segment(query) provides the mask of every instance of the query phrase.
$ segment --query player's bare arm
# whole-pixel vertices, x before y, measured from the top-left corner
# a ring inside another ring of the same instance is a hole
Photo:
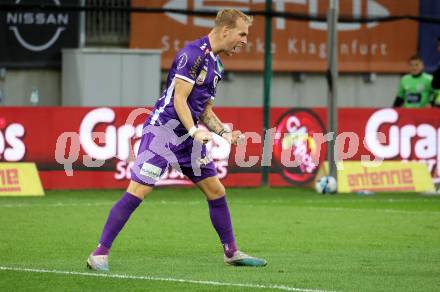
[[[190,110],[187,101],[194,85],[180,78],[176,78],[175,83],[174,106],[177,114],[180,120],[183,125],[188,131],[190,135],[197,141],[204,144],[208,142],[212,139],[212,134],[206,131],[197,129],[194,124]]]
[[[206,106],[200,117],[200,119],[207,128],[211,131],[220,135],[220,132],[225,129],[224,128],[223,124],[221,121],[214,112],[212,108],[213,108],[213,104],[212,101],[209,101]]]
[[[219,135],[225,139],[230,143],[234,145],[239,145],[243,137],[241,131],[238,130],[231,132],[224,127],[223,124],[213,110],[213,102],[209,101],[206,106],[200,118],[200,119],[209,130]]]

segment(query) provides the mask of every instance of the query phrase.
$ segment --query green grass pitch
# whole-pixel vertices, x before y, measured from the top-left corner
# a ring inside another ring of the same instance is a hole
[[[310,190],[295,188],[228,189],[228,197],[238,245],[247,253],[267,259],[269,265],[264,268],[231,267],[223,263],[221,246],[209,220],[207,204],[201,193],[195,189],[158,189],[140,206],[115,242],[110,257],[110,272],[106,277],[86,269],[85,260],[96,244],[110,208],[123,191],[49,191],[43,198],[0,198],[0,291],[256,291],[436,291],[440,291],[440,197],[429,197],[416,194],[376,194],[372,196],[361,196],[353,194],[327,196],[319,195]]]

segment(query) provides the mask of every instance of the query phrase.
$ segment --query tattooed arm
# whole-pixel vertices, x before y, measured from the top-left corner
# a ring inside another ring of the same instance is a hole
[[[200,119],[207,128],[211,131],[221,136],[220,131],[225,130],[223,124],[214,112],[212,108],[213,106],[212,101],[209,101],[201,115]]]
[[[237,145],[243,142],[244,137],[241,132],[237,130],[232,132],[224,127],[222,122],[214,112],[212,108],[213,106],[212,101],[209,101],[206,106],[202,114],[201,115],[200,119],[207,128],[211,131],[217,134],[225,139],[232,144]]]

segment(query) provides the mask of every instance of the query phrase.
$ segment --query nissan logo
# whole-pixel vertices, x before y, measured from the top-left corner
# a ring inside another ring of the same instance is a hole
[[[69,17],[68,13],[64,13],[58,12],[59,13],[45,12],[27,12],[17,11],[7,13],[6,21],[9,29],[13,32],[18,42],[25,48],[31,51],[38,52],[43,51],[51,47],[58,39],[69,23]],[[27,25],[38,26],[38,27],[47,26],[54,27],[54,32],[50,38],[43,44],[32,44],[23,37],[23,35],[20,31],[20,27],[27,26]],[[60,0],[52,0],[56,6],[61,6]],[[14,4],[20,4],[23,0],[16,0]]]

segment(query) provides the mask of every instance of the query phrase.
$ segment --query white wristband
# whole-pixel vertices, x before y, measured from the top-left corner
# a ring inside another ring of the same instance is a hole
[[[188,132],[191,137],[193,137],[195,132],[199,129],[196,128],[198,127],[192,126],[189,130]]]

